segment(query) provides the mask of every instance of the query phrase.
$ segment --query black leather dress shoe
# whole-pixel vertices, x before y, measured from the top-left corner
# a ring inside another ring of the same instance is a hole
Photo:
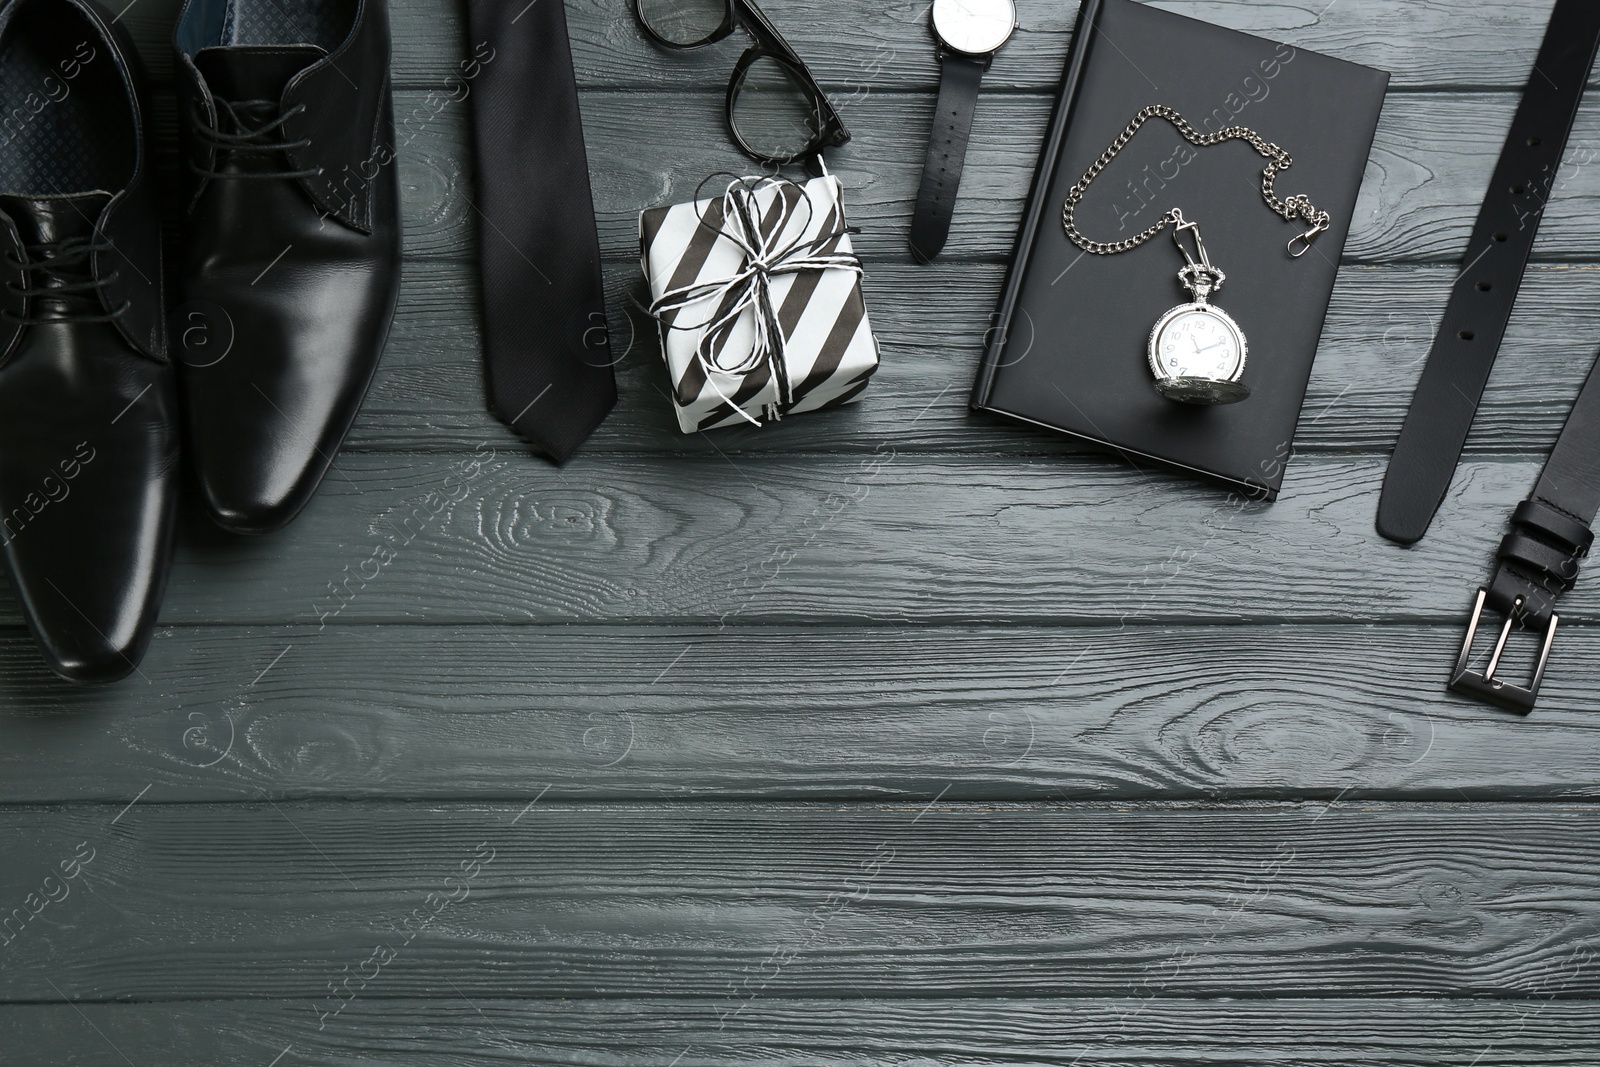
[[[51,668],[72,681],[112,681],[134,671],[149,642],[170,562],[178,481],[178,428],[174,370],[167,361],[158,215],[148,177],[143,80],[131,47],[94,0],[12,0],[0,7],[0,229],[5,285],[0,295],[0,551],[36,640]]]
[[[218,525],[238,533],[264,533],[284,526],[305,506],[327,471],[363,400],[387,337],[399,291],[401,237],[389,73],[390,36],[384,0],[187,0],[176,29],[180,131],[190,179],[177,316],[192,344],[175,338],[187,445],[207,508]]]

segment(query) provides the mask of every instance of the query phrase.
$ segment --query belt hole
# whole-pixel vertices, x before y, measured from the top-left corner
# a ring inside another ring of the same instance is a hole
[[[1458,333],[1458,337],[1463,340],[1470,341],[1474,339],[1474,332],[1470,330],[1463,330]]]
[[[1527,145],[1530,147],[1538,147],[1541,143],[1541,138],[1537,136],[1527,138]]]
[[[1508,240],[1508,235],[1502,231],[1493,235],[1493,239],[1497,242],[1503,243]]]
[[[1511,192],[1515,195],[1522,195],[1526,190],[1525,185],[1519,184],[1511,186]]]
[[[1479,291],[1486,292],[1490,291],[1492,288],[1492,283],[1485,281],[1481,281],[1477,283],[1476,287]]]

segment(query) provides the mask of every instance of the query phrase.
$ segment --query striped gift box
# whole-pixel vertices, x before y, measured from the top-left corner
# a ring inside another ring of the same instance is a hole
[[[845,221],[840,183],[827,175],[802,183],[770,178],[740,178],[721,196],[642,212],[640,218],[641,257],[660,331],[680,428],[685,433],[726,426],[765,423],[790,414],[850,403],[863,392],[880,359],[861,294],[859,261],[855,259]]]

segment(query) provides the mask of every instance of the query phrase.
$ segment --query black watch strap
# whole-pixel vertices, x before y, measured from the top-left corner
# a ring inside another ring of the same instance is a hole
[[[1559,619],[1554,609],[1559,596],[1574,585],[1580,563],[1595,538],[1590,528],[1600,507],[1600,361],[1596,360],[1530,497],[1516,506],[1511,518],[1511,530],[1500,543],[1495,572],[1489,584],[1479,590],[1471,621],[1450,687],[1526,715],[1533,707]],[[1531,683],[1525,687],[1511,684],[1495,676],[1513,626],[1541,635]],[[1506,616],[1487,665],[1481,673],[1467,669],[1476,632],[1484,610]]]
[[[1421,539],[1445,497],[1505,331],[1600,40],[1600,3],[1595,0],[1557,0],[1547,31],[1478,216],[1463,262],[1400,434],[1385,477],[1375,525],[1382,536],[1407,545]]]
[[[910,250],[919,262],[928,263],[939,254],[947,240],[978,99],[979,86],[989,59],[945,51],[941,55],[941,78],[929,146],[910,230]]]

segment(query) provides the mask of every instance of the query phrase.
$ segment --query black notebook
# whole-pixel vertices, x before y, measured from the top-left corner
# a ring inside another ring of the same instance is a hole
[[[1105,445],[1138,464],[1154,461],[1221,481],[1268,501],[1277,496],[1387,84],[1387,73],[1212,25],[1130,0],[1083,0],[1070,55],[971,405]],[[1267,161],[1242,140],[1196,149],[1166,120],[1152,118],[1094,182],[1076,212],[1077,227],[1093,241],[1119,241],[1147,228],[1174,206],[1199,226],[1211,260],[1227,277],[1210,301],[1230,314],[1248,338],[1247,399],[1234,405],[1181,405],[1156,394],[1145,352],[1150,330],[1165,310],[1192,299],[1176,278],[1183,261],[1167,231],[1128,253],[1090,255],[1066,238],[1060,214],[1067,191],[1144,106],[1171,105],[1202,133],[1243,125],[1288,151],[1294,164],[1275,179],[1279,197],[1303,193],[1333,218],[1309,254],[1291,259],[1285,245],[1308,226],[1282,219],[1262,201],[1260,175]]]

